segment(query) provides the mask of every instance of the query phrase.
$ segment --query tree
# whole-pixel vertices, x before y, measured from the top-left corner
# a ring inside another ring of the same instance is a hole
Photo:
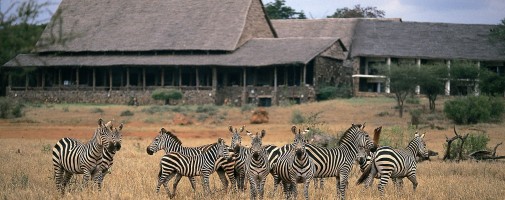
[[[504,47],[505,45],[505,18],[500,21],[502,22],[498,24],[495,28],[491,29],[490,40],[493,41],[499,42],[503,44]],[[503,49],[503,53],[505,53],[505,49]]]
[[[183,95],[180,91],[171,89],[155,89],[152,94],[152,98],[156,100],[164,100],[165,105],[169,105],[170,103],[170,99],[176,100],[181,99]]]
[[[451,62],[450,69],[449,68],[450,73],[451,87],[451,93],[455,93],[460,95],[464,95],[473,94],[479,81],[479,77],[480,71],[475,62],[464,60],[456,60]]]
[[[265,6],[265,10],[267,14],[270,19],[306,19],[306,17],[303,11],[303,10],[299,12],[295,11],[294,9],[290,7],[285,5],[285,0],[275,0],[275,2],[271,2],[266,4]]]
[[[389,66],[382,66],[377,69],[388,77],[390,81],[390,88],[392,93],[394,93],[397,104],[399,111],[399,117],[402,118],[404,109],[404,102],[408,95],[414,92],[415,88],[418,83],[418,77],[419,71],[416,65],[410,64],[393,64]]]
[[[446,79],[448,74],[447,66],[442,64],[440,65],[423,65],[421,70],[419,70],[418,77],[418,82],[422,93],[426,95],[429,101],[429,106],[431,112],[435,111],[436,107],[435,102],[439,94],[441,94],[445,91],[444,79]]]
[[[372,6],[366,7],[362,7],[360,6],[362,5],[358,4],[351,9],[347,7],[337,9],[333,15],[327,16],[327,18],[382,18],[385,16],[385,12],[386,11],[377,9],[377,7],[370,7]]]
[[[481,93],[484,94],[491,96],[501,96],[504,94],[505,90],[505,76],[499,74],[495,72],[491,71],[486,68],[482,68],[479,75],[479,88]]]

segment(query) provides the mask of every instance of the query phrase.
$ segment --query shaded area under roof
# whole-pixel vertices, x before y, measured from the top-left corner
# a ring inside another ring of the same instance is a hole
[[[108,55],[70,56],[55,56],[49,55],[45,56],[34,54],[21,54],[4,65],[8,67],[33,66],[114,66],[259,66],[266,66],[292,64],[306,64],[314,58],[334,45],[342,49],[342,44],[338,38],[286,38],[278,39],[264,38],[262,39],[252,39],[234,52],[227,54],[195,55],[159,55],[137,56]]]
[[[57,10],[62,12],[61,18],[54,18],[44,31],[38,43],[38,52],[58,51],[73,52],[96,51],[140,51],[163,50],[214,50],[231,51],[236,49],[246,22],[248,10],[253,0],[151,0],[147,2],[136,0],[63,0]],[[58,39],[59,35],[71,38],[62,45],[61,43],[48,45],[43,42],[49,38]],[[62,33],[60,35],[60,21]]]
[[[461,59],[491,61],[505,61],[504,44],[489,41],[490,30],[495,26],[491,25],[457,24],[408,22],[396,23],[384,21],[362,21],[357,24],[355,37],[353,41],[351,52],[351,57],[363,56],[378,57],[420,58],[427,59]]]
[[[279,38],[302,37],[336,37],[340,38],[342,42],[347,49],[350,49],[351,44],[355,29],[358,22],[364,20],[370,20],[374,21],[378,20],[383,21],[390,21],[401,22],[401,19],[397,18],[381,18],[377,19],[373,18],[328,18],[324,19],[291,19],[275,20],[271,20],[273,26],[277,33]]]

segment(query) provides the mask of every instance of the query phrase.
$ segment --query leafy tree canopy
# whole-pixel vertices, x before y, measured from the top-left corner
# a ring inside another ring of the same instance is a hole
[[[327,16],[327,18],[384,18],[385,14],[385,10],[380,10],[375,7],[367,6],[369,7],[363,7],[362,8],[360,4],[358,4],[353,7],[355,8],[350,8],[346,7],[337,9],[333,15]]]
[[[303,11],[298,12],[294,9],[290,7],[285,5],[285,0],[275,0],[275,2],[271,2],[266,4],[265,6],[265,10],[267,14],[270,19],[306,19],[306,17]]]

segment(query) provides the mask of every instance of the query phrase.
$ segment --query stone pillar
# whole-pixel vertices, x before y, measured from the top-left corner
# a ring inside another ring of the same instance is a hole
[[[303,69],[303,73],[302,82],[303,82],[302,86],[304,86],[306,84],[306,80],[307,68],[306,64],[304,64]]]
[[[113,82],[112,79],[113,81],[112,76],[112,68],[109,68],[109,91],[112,91],[112,84]]]
[[[45,86],[45,70],[43,68],[39,69],[41,70],[41,89],[43,90]]]
[[[59,89],[61,89],[62,83],[62,77],[61,68],[58,68],[58,81],[59,79],[58,84]]]
[[[28,72],[25,76],[25,91],[29,90],[28,89],[29,83],[29,75]]]
[[[92,88],[94,92],[96,88],[96,68],[93,68],[92,71]]]
[[[217,71],[216,67],[212,67],[212,89],[214,92],[215,94],[217,90]]]
[[[164,87],[165,83],[164,77],[165,75],[165,70],[162,66],[161,68],[161,86]]]
[[[246,82],[247,78],[246,69],[244,66],[243,71],[243,79],[242,84],[243,88],[242,93],[242,105],[245,105],[247,102],[247,91]]]
[[[273,99],[272,99],[274,103],[274,105],[279,105],[278,96],[278,84],[277,80],[278,82],[277,73],[277,67],[274,67],[274,90]]]
[[[448,74],[448,79],[446,80],[445,87],[445,95],[448,96],[450,95],[450,68],[451,62],[449,59],[447,62],[447,67],[449,71]]]
[[[360,69],[360,59],[359,57],[355,57],[352,61],[352,66],[353,70],[352,74],[354,75],[356,74],[360,74],[359,67]],[[354,96],[358,95],[359,91],[359,77],[352,77],[352,91]]]
[[[79,83],[80,85],[79,81],[80,83],[79,76],[79,68],[76,68],[76,87],[78,90],[79,87]]]
[[[126,67],[126,86],[128,92],[130,89],[130,67]]]
[[[142,76],[143,90],[144,92],[146,89],[146,68],[144,67],[142,67]]]
[[[198,67],[195,68],[196,72],[195,70],[196,76],[196,88],[198,92],[199,90],[200,83],[198,82],[200,82],[199,77],[199,72]]]

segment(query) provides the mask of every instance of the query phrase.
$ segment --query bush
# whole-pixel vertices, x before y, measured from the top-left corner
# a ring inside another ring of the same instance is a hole
[[[468,155],[473,152],[480,150],[488,150],[487,145],[490,139],[489,138],[486,134],[474,134],[470,133],[464,143],[462,153],[464,155]],[[458,139],[451,143],[451,148],[449,154],[451,159],[452,158],[456,158],[460,155],[458,155],[459,149],[461,145],[461,140]],[[446,149],[448,144],[444,144],[444,149]]]
[[[24,104],[22,104],[16,101],[11,100],[13,99],[4,98],[0,98],[0,118],[5,118],[3,119],[12,118],[18,118],[23,116],[24,115],[23,110]]]
[[[301,111],[297,110],[294,110],[292,114],[291,121],[292,124],[301,124],[305,122],[306,120],[304,116],[302,115]]]
[[[218,111],[218,107],[214,105],[209,104],[207,105],[200,105],[196,108],[196,112],[199,113],[206,113],[210,115],[215,115],[217,112]]]
[[[253,104],[243,104],[245,105],[241,106],[241,111],[242,113],[246,111],[250,111],[255,109],[257,107]]]
[[[448,118],[452,120],[458,124],[471,124],[483,122],[500,121],[505,108],[502,100],[498,98],[493,98],[485,96],[471,96],[469,97],[464,97],[449,101],[446,102],[444,106],[444,112]]]
[[[348,98],[352,97],[352,94],[351,87],[347,85],[342,85],[339,87],[331,86],[327,86],[321,87],[316,95],[318,101],[328,100],[338,98]]]
[[[158,89],[154,90],[151,96],[153,99],[158,100],[164,100],[166,105],[170,104],[170,100],[177,100],[182,98],[183,96],[182,92],[172,89]]]
[[[126,111],[122,111],[120,115],[121,116],[132,116],[135,114],[133,112],[129,110],[124,110]]]
[[[93,113],[102,113],[105,111],[103,109],[99,108],[94,108],[90,111]]]

